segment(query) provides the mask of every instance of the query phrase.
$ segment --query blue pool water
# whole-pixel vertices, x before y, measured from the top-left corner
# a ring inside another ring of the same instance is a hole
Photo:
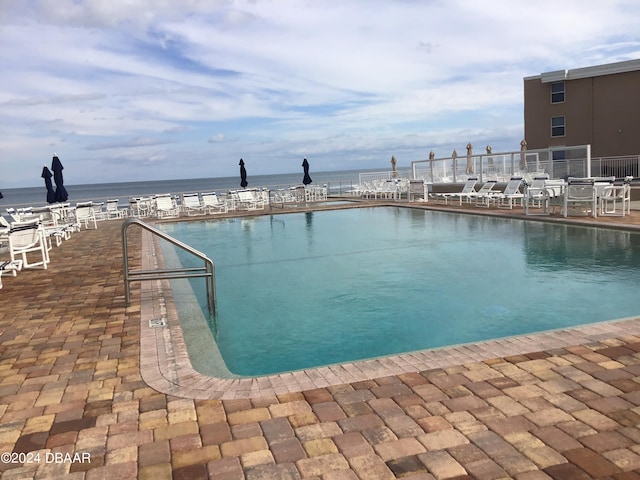
[[[478,341],[636,315],[640,312],[636,293],[640,284],[640,235],[629,232],[395,207],[377,207],[220,220],[162,224],[163,230],[208,255],[215,263],[217,291],[217,316],[209,321],[219,350],[229,370],[238,375],[254,376],[436,347]],[[194,283],[194,290],[205,305],[203,285]],[[183,265],[194,265],[194,261],[180,257]]]

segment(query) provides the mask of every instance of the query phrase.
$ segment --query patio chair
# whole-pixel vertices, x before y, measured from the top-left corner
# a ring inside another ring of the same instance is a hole
[[[578,178],[570,177],[564,193],[563,206],[562,213],[564,217],[568,216],[570,210],[575,213],[586,214],[597,218],[597,192],[595,186],[595,178]]]
[[[422,179],[413,179],[409,181],[407,192],[407,200],[410,202],[416,198],[420,201],[428,202],[429,198],[429,189],[427,183]]]
[[[602,189],[602,193],[599,197],[599,211],[600,215],[609,216],[624,216],[630,214],[630,197],[632,176],[627,176],[621,185],[614,185],[606,186]]]
[[[127,216],[127,210],[119,207],[119,199],[108,199],[106,202],[106,218],[109,219],[119,218],[123,218]]]
[[[552,206],[552,202],[562,198],[566,184],[562,179],[549,179],[545,173],[542,177],[534,177],[530,184],[525,184],[524,193],[524,197],[522,201],[525,215],[549,215]],[[539,209],[534,213],[531,208]]]
[[[63,233],[63,238],[66,240],[70,239],[73,232],[80,230],[80,225],[76,223],[73,210],[68,203],[63,204],[58,204],[50,206],[51,216],[53,222],[53,226]]]
[[[446,205],[449,200],[458,199],[461,207],[464,198],[468,202],[471,195],[476,193],[475,189],[478,179],[475,177],[469,177],[460,192],[451,192],[441,193],[435,194],[437,199],[444,200]]]
[[[397,182],[393,180],[389,179],[386,180],[382,179],[372,181],[372,188],[369,193],[369,195],[373,195],[374,199],[380,198],[381,199],[395,199],[399,198],[399,186]]]
[[[2,274],[10,271],[14,277],[17,275],[17,271],[20,271],[22,268],[22,260],[14,260],[12,261],[8,261],[0,262],[0,290],[2,287]]]
[[[519,190],[523,182],[523,177],[519,176],[515,176],[510,179],[502,193],[496,193],[492,195],[492,199],[498,208],[504,208],[513,209],[514,204],[522,203],[524,196],[524,194]]]
[[[367,193],[369,186],[368,182],[362,182],[364,183],[360,183],[349,190],[347,192],[350,196],[364,197]]]
[[[48,250],[52,250],[52,243],[55,239],[56,246],[60,246],[63,240],[68,240],[75,227],[64,222],[60,217],[60,210],[55,206],[47,207],[47,211],[40,214],[40,227],[43,231]]]
[[[204,206],[206,214],[214,214],[227,213],[228,209],[226,202],[220,200],[217,196],[215,192],[207,192],[201,194],[202,200],[202,205]]]
[[[97,223],[94,210],[92,206],[92,202],[88,202],[84,203],[77,203],[75,207],[75,214],[76,224],[78,227],[78,231],[84,223],[85,229],[88,229],[90,223],[93,223],[94,229],[97,229]]]
[[[296,200],[294,193],[296,191],[290,188],[288,189],[278,189],[274,191],[274,203],[285,205],[283,204],[287,203],[294,203]]]
[[[487,180],[477,192],[473,192],[468,195],[468,201],[473,203],[477,206],[484,206],[488,207],[491,200],[490,196],[496,193],[493,189],[497,183],[497,180]]]
[[[241,190],[236,192],[238,197],[239,208],[249,210],[253,210],[264,209],[265,205],[263,199],[258,197],[257,192],[248,190]]]
[[[408,184],[404,182],[404,179],[396,178],[391,178],[393,179],[380,180],[379,191],[380,198],[399,200],[406,191]]]
[[[545,182],[549,179],[549,175],[545,173],[538,174],[535,174],[530,181],[525,181],[524,189],[523,208],[526,215],[530,207],[541,208],[544,194],[543,193]]]
[[[142,217],[142,212],[140,206],[141,206],[140,199],[138,198],[130,198],[129,201],[128,211],[132,217],[138,217],[136,218]]]
[[[24,222],[16,222],[12,223],[8,236],[9,251],[11,262],[15,262],[21,259],[15,257],[21,257],[22,268],[30,268],[40,266],[46,270],[49,259],[47,248],[42,229],[41,230],[39,220],[32,220]],[[34,254],[37,253],[40,255],[40,259],[32,263],[28,262],[28,254]]]
[[[170,218],[179,216],[179,209],[170,194],[163,194],[155,196],[155,206],[157,218]]]
[[[96,220],[97,221],[107,220],[107,216],[105,211],[103,211],[103,203],[99,202],[98,203],[92,202],[91,206],[94,211],[94,216]]]
[[[155,205],[154,199],[147,197],[134,197],[129,200],[129,211],[132,216],[139,218],[145,218],[154,215],[155,213],[154,207]]]
[[[323,201],[327,199],[327,189],[326,184],[322,187],[318,185],[308,185],[304,187],[305,193],[305,202]]]
[[[183,212],[188,216],[195,215],[204,215],[206,212],[206,207],[201,202],[199,195],[196,193],[192,193],[190,194],[182,194],[182,198],[181,203]]]

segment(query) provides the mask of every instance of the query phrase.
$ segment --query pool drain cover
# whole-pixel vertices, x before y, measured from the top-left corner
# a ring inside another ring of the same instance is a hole
[[[149,320],[149,327],[152,328],[156,328],[165,327],[167,326],[166,321],[163,317],[159,319],[153,319]]]

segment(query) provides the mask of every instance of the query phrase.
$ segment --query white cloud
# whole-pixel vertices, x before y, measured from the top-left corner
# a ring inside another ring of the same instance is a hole
[[[441,156],[470,142],[479,145],[493,144],[495,151],[517,147],[522,136],[522,78],[546,71],[619,61],[640,57],[640,39],[636,26],[640,5],[632,1],[568,0],[562,3],[550,0],[422,1],[363,0],[348,2],[302,2],[295,0],[83,0],[34,0],[27,2],[0,1],[0,46],[0,62],[11,67],[0,70],[0,152],[1,186],[40,185],[40,180],[17,166],[47,160],[56,147],[74,182],[146,178],[150,161],[165,178],[236,174],[238,157],[261,158],[256,173],[278,173],[299,167],[291,158],[314,155],[314,169],[386,166],[392,153],[404,164],[425,157],[432,148]],[[88,163],[95,167],[73,174],[74,166]]]

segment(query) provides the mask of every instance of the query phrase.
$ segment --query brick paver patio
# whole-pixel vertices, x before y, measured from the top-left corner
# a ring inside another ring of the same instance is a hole
[[[178,391],[168,395],[147,385],[141,373],[140,285],[134,284],[132,306],[125,307],[119,221],[100,222],[98,230],[84,230],[51,251],[50,269],[22,271],[17,277],[6,277],[0,295],[0,445],[2,478],[128,479],[325,479],[542,479],[640,479],[640,335],[607,332],[606,324],[590,342],[428,369],[297,391],[226,400],[189,398]],[[131,234],[131,263],[141,265],[141,238]],[[597,220],[601,222],[640,224],[640,214],[634,211],[632,217]]]

